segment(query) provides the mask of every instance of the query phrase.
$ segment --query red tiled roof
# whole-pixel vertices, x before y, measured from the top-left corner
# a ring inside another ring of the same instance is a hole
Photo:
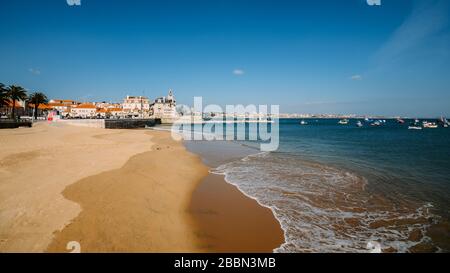
[[[52,110],[53,108],[52,106],[45,104],[40,104],[38,107],[38,109],[43,110]],[[34,108],[35,105],[31,103],[27,105],[29,106],[27,107]]]
[[[108,111],[111,112],[120,112],[123,110],[120,108],[109,108]]]
[[[86,103],[85,104],[81,104],[74,107],[74,108],[89,109],[96,109],[96,106],[92,104]]]
[[[50,103],[47,105],[54,107],[64,107],[68,105],[61,103],[60,103]]]

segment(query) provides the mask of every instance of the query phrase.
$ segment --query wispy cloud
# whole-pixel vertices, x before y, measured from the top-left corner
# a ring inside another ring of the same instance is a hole
[[[439,35],[440,33],[447,25],[449,21],[448,15],[448,10],[450,6],[450,1],[446,0],[421,0],[416,2],[412,12],[407,18],[393,34],[390,38],[379,50],[374,56],[375,62],[379,65],[394,62],[399,59],[402,58],[403,54],[407,53],[422,46],[430,43],[430,40],[435,39],[440,37],[445,39],[446,36]]]
[[[363,78],[361,75],[357,74],[356,75],[352,75],[350,78],[350,79],[356,81],[364,79]]]
[[[246,72],[241,69],[235,69],[234,71],[233,69],[233,74],[237,76],[241,76],[245,74],[245,73]]]
[[[28,70],[31,74],[36,75],[40,75],[41,73],[41,71],[37,69],[31,68],[28,69]]]

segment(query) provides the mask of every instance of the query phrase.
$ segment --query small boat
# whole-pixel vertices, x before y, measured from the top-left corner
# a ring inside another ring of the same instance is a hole
[[[356,126],[360,128],[361,127],[363,127],[363,123],[360,121],[359,120],[356,124]]]
[[[450,124],[448,120],[444,117],[442,115],[438,122],[438,124],[445,128],[448,128]]]
[[[438,125],[434,122],[430,122],[424,121],[423,123],[423,127],[425,128],[434,129],[438,128]]]
[[[308,125],[308,123],[304,120],[303,119],[300,123],[300,125]]]
[[[349,120],[347,119],[343,119],[339,121],[338,124],[343,125],[347,125],[349,122]]]
[[[407,128],[410,130],[420,130],[424,129],[420,126],[418,126],[412,125]]]
[[[411,123],[409,127],[407,128],[410,130],[422,130],[423,128],[424,127],[420,126],[420,123],[418,119],[415,119],[415,121]]]
[[[406,122],[402,119],[398,118],[397,121],[399,124],[403,124]]]
[[[376,121],[370,124],[370,125],[374,127],[377,127],[381,126],[382,121],[381,123],[381,121]]]

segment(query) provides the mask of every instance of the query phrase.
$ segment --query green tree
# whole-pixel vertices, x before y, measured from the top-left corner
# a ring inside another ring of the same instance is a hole
[[[15,107],[16,101],[22,100],[26,100],[27,98],[26,90],[23,88],[19,86],[12,85],[7,88],[7,96],[12,102],[12,118],[15,119]]]
[[[28,102],[34,105],[34,118],[37,119],[38,113],[38,109],[39,105],[48,103],[48,99],[46,95],[40,92],[35,92],[30,95],[28,99]]]
[[[4,107],[9,105],[9,99],[7,93],[7,89],[4,84],[0,83],[0,108]]]

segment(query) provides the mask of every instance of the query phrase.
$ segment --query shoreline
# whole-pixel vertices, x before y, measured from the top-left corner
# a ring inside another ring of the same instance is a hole
[[[190,208],[199,227],[202,232],[201,236],[203,240],[202,248],[209,252],[218,253],[272,253],[285,242],[284,232],[279,221],[275,216],[271,208],[262,205],[255,199],[245,194],[236,186],[226,181],[223,175],[219,175],[210,173],[197,188],[193,195]]]
[[[205,234],[207,247],[215,252],[223,253],[240,252],[273,253],[286,243],[285,230],[272,208],[260,203],[258,199],[247,194],[235,184],[228,181],[225,174],[215,173],[214,169],[223,164],[242,159],[248,156],[261,153],[253,148],[243,146],[234,142],[184,142],[189,151],[199,155],[210,169],[209,174],[202,182],[194,193],[190,209],[199,213],[195,214],[197,222],[207,230],[212,231]],[[212,208],[208,211],[202,211],[201,206]],[[236,234],[245,234],[245,236],[231,236],[232,231]],[[228,223],[240,222],[239,226],[233,226]],[[242,247],[241,242],[245,242],[247,247]],[[264,242],[260,242],[259,238],[264,238]],[[219,215],[224,216],[219,220]]]

